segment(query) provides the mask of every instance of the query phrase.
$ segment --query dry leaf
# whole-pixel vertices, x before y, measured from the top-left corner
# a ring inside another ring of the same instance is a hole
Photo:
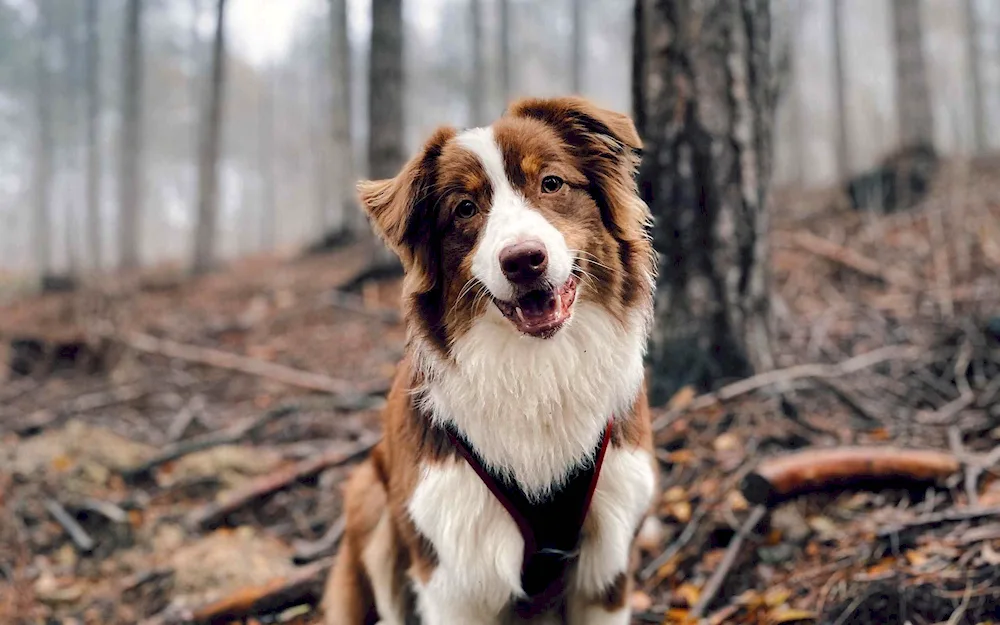
[[[740,450],[742,446],[740,439],[735,434],[729,433],[724,433],[717,437],[713,442],[713,447],[716,452],[727,452]]]
[[[632,609],[639,612],[648,610],[652,607],[653,602],[649,595],[641,591],[634,591],[631,596],[631,600],[630,601]]]
[[[929,559],[926,554],[915,550],[907,550],[904,555],[911,566],[919,567],[925,565]]]
[[[781,587],[775,587],[766,591],[764,598],[765,605],[769,608],[776,608],[785,604],[792,594],[788,589]]]
[[[769,622],[774,624],[789,623],[810,620],[816,620],[817,616],[813,611],[790,608],[786,606],[777,608],[769,612],[768,617]]]
[[[697,603],[700,596],[700,588],[690,583],[683,583],[672,593],[686,605],[686,606],[691,607]]]
[[[680,486],[673,486],[662,494],[662,501],[668,503],[674,503],[682,501],[686,501],[688,497],[686,489]]]
[[[672,411],[682,410],[688,407],[692,402],[696,396],[696,390],[691,386],[684,386],[672,396],[668,403],[668,409]]]
[[[693,451],[686,449],[671,452],[668,456],[669,461],[674,464],[687,465],[695,464],[696,457]]]

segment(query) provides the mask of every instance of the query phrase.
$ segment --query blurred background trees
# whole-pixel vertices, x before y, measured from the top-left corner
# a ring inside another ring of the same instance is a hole
[[[473,125],[488,122],[514,96],[580,92],[611,108],[670,120],[663,103],[688,96],[667,88],[644,104],[637,94],[656,89],[635,81],[632,54],[634,29],[634,10],[661,11],[657,3],[605,0],[230,0],[223,4],[207,0],[0,0],[0,269],[21,279],[46,273],[88,273],[171,262],[192,269],[259,252],[287,252],[321,241],[332,243],[370,235],[355,202],[353,183],[359,177],[388,175],[439,124]],[[945,155],[987,154],[1000,146],[1000,5],[982,0],[771,0],[773,82],[776,90],[772,169],[775,188],[824,188],[870,170],[901,149],[923,147]]]

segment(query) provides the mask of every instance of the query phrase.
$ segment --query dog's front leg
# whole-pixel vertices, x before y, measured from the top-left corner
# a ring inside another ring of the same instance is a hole
[[[418,484],[407,508],[416,529],[428,542],[434,563],[431,573],[425,579],[413,581],[423,625],[497,625],[512,597],[520,592],[520,577],[524,542],[513,520],[464,460],[458,459],[424,467]]]

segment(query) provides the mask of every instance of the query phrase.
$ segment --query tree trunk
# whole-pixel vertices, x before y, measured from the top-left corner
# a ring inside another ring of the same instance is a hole
[[[356,175],[354,144],[351,132],[354,120],[352,55],[349,33],[348,0],[330,0],[332,95],[330,103],[332,142],[332,171],[333,193],[338,204],[336,208],[342,215],[341,228],[355,236],[364,236],[368,229],[367,221],[356,200]]]
[[[770,75],[770,17],[767,0],[722,0],[712,3],[684,0],[668,2],[637,0],[636,13],[641,19],[634,47],[637,116],[645,143],[645,159],[640,175],[640,188],[655,217],[654,240],[660,255],[656,315],[649,356],[652,371],[650,388],[654,402],[662,402],[687,383],[704,390],[721,381],[771,367],[766,197],[771,171],[772,119],[776,93]]]
[[[983,80],[979,47],[980,43],[980,28],[974,0],[963,0],[967,29],[966,39],[969,68],[970,91],[972,100],[973,146],[975,153],[980,154],[986,150],[988,141],[986,115],[982,90]]]
[[[505,109],[512,96],[512,63],[510,29],[510,0],[499,0],[499,35],[500,49],[499,53],[501,90]]]
[[[843,44],[844,31],[843,24],[843,8],[844,0],[833,0],[833,16],[832,25],[833,31],[835,74],[834,81],[835,101],[837,109],[837,131],[836,150],[838,173],[841,178],[847,178],[851,172],[847,106],[846,101],[846,73]]]
[[[486,102],[487,96],[485,51],[483,45],[484,34],[483,27],[482,0],[470,0],[471,43],[472,67],[472,73],[469,87],[470,99],[470,121],[472,126],[480,126],[487,123]]]
[[[199,156],[199,192],[197,226],[196,225],[193,271],[197,274],[210,270],[214,264],[214,260],[218,215],[218,174],[217,167],[219,158],[225,72],[225,8],[226,0],[218,0],[216,30],[213,50],[211,88],[205,111]]]
[[[53,164],[53,141],[51,87],[51,75],[49,63],[51,44],[50,5],[46,0],[42,0],[39,4],[36,69],[37,78],[36,107],[38,140],[35,168],[35,195],[34,244],[37,270],[43,274],[50,272],[52,268],[51,239],[51,199]]]
[[[86,178],[87,226],[87,241],[91,266],[96,270],[100,269],[102,264],[101,219],[101,189],[102,169],[100,143],[100,112],[101,102],[100,79],[99,22],[99,0],[87,0],[86,11],[86,79],[87,155]]]
[[[896,94],[899,123],[899,138],[902,148],[908,148],[920,144],[932,144],[934,136],[934,121],[931,104],[923,46],[921,9],[922,2],[915,0],[893,0],[893,25],[896,50]]]
[[[274,94],[273,83],[274,79],[272,68],[264,68],[262,72],[260,91],[258,95],[258,128],[257,165],[260,184],[260,205],[259,248],[264,251],[270,251],[274,249],[276,241],[276,209],[274,163],[274,123],[273,104]]]
[[[582,94],[584,83],[584,44],[585,36],[584,13],[584,0],[571,0],[571,16],[572,20],[571,39],[571,91],[575,94]]]
[[[379,0],[372,3],[371,53],[369,67],[369,144],[368,148],[369,176],[374,179],[385,179],[393,177],[398,173],[405,161],[404,140],[404,98],[403,23],[402,0]],[[395,257],[385,246],[373,239],[372,265],[386,265],[395,263]]]
[[[143,72],[142,33],[142,0],[127,0],[125,35],[123,55],[124,66],[122,116],[119,187],[119,241],[120,267],[127,269],[137,267],[139,263],[139,250],[142,191],[142,108]]]

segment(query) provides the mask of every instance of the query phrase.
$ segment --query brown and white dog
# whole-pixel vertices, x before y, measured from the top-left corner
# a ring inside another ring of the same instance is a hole
[[[601,109],[581,98],[519,100],[493,126],[468,130],[440,128],[394,179],[361,183],[360,197],[377,232],[401,258],[405,269],[403,302],[408,331],[407,354],[399,366],[384,415],[384,438],[345,486],[346,532],[323,600],[327,625],[385,624],[482,625],[513,623],[627,624],[635,535],[649,508],[656,484],[642,362],[652,313],[655,260],[648,232],[650,214],[633,181],[642,143],[627,116]]]

